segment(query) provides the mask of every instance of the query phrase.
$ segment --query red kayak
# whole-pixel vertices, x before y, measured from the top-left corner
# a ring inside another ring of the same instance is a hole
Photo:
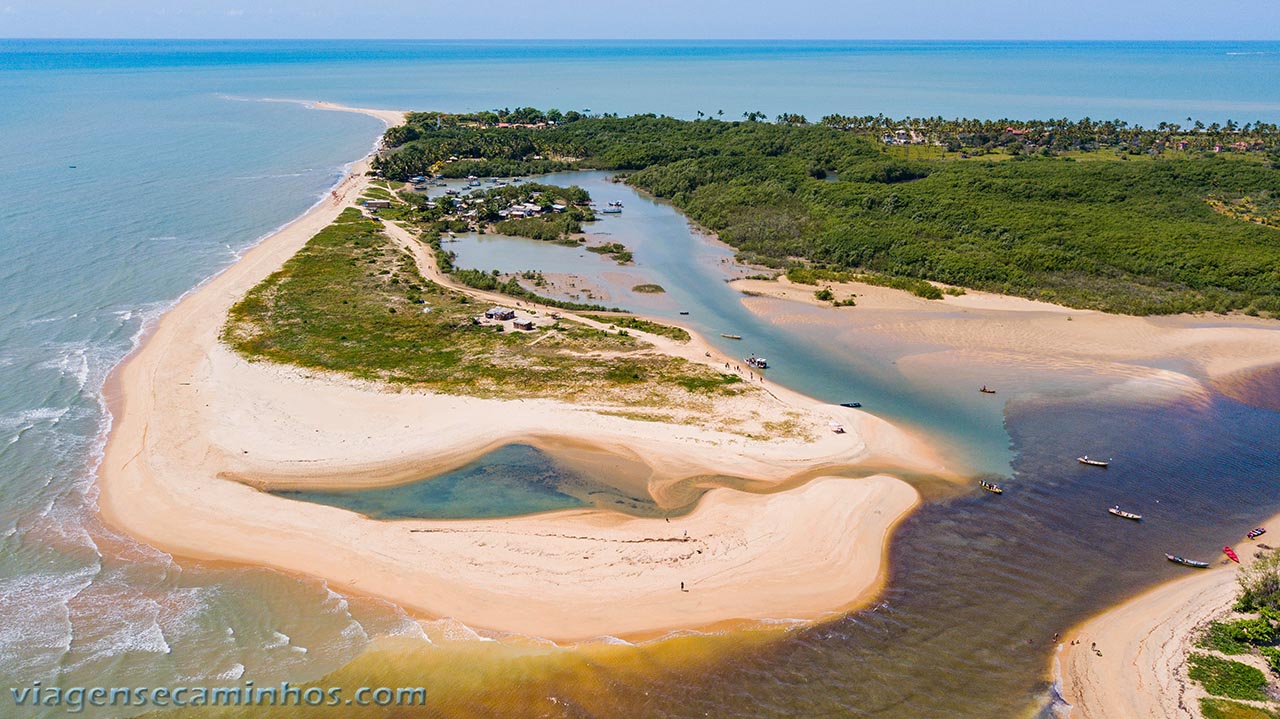
[[[1237,563],[1241,562],[1240,561],[1237,555],[1230,546],[1224,546],[1223,551],[1229,559]]]

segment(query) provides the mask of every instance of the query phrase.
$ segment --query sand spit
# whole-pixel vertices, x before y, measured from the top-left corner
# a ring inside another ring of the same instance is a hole
[[[388,598],[425,617],[452,617],[475,627],[573,642],[603,635],[642,636],[742,619],[815,619],[868,599],[881,584],[884,547],[891,528],[919,499],[914,489],[892,477],[810,479],[826,470],[863,464],[945,474],[927,444],[866,413],[825,405],[774,385],[752,395],[736,410],[773,414],[784,408],[823,430],[819,436],[758,440],[704,426],[673,425],[600,414],[590,407],[549,400],[502,401],[386,389],[298,369],[244,360],[217,341],[228,308],[356,200],[367,185],[365,157],[325,201],[245,254],[240,261],[179,302],[110,379],[113,425],[100,470],[100,509],[110,524],[175,555],[257,564],[322,577],[339,588]],[[715,488],[688,515],[670,520],[642,519],[594,509],[485,521],[375,521],[341,509],[283,499],[261,489],[367,487],[419,479],[462,464],[500,445],[520,441],[546,445],[574,441],[645,464],[650,469],[649,488],[660,497],[665,483],[712,473],[797,488],[762,495]],[[649,337],[659,349],[717,367],[727,360],[696,338],[686,345]],[[388,225],[391,237],[411,251],[425,275],[440,279],[429,253],[405,231]],[[359,110],[319,103],[318,108],[365,112],[392,124],[404,118],[401,113]],[[827,432],[828,422],[841,422],[848,433]]]

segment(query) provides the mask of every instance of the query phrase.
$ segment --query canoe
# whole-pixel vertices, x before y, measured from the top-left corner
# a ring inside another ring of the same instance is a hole
[[[1230,546],[1224,546],[1223,551],[1229,559],[1231,559],[1233,562],[1240,563],[1239,557],[1233,550]]]
[[[1115,506],[1108,509],[1110,513],[1118,517],[1138,521],[1142,521],[1142,515],[1122,510],[1117,506]]]
[[[1187,559],[1179,556],[1166,553],[1165,555],[1168,561],[1195,568],[1208,568],[1210,563]]]
[[[1248,531],[1247,536],[1248,538],[1253,539],[1258,537],[1266,533],[1266,529],[1261,527]]]
[[[989,492],[997,494],[1002,494],[1004,490],[996,483],[984,481],[979,482],[981,488]]]
[[[862,406],[860,402],[848,402],[844,403],[840,403],[840,406],[844,407],[853,408],[859,408]]]
[[[724,338],[736,340],[740,340],[743,338],[739,335],[729,334],[722,333],[721,336]]]
[[[1083,464],[1105,468],[1109,466],[1109,461],[1096,460],[1088,458],[1088,454],[1077,458],[1077,461]]]

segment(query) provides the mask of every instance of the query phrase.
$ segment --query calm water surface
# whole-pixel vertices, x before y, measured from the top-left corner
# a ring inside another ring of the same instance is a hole
[[[637,296],[616,277],[619,303],[656,316],[684,318],[713,338],[726,331],[745,337],[725,351],[763,353],[776,363],[768,378],[828,400],[860,400],[877,413],[935,435],[974,471],[1007,475],[1010,491],[1000,498],[968,493],[931,502],[904,524],[893,546],[893,580],[881,606],[815,628],[681,637],[634,647],[608,641],[571,653],[532,640],[476,641],[475,632],[447,620],[420,624],[379,600],[336,595],[322,583],[261,569],[216,567],[172,558],[116,535],[95,520],[92,472],[107,426],[101,384],[147,324],[184,293],[320,197],[381,130],[370,118],[253,100],[264,98],[322,99],[362,106],[460,110],[522,105],[621,112],[765,113],[1118,117],[1150,125],[1162,121],[1280,120],[1280,44],[758,43],[412,43],[0,41],[0,179],[11,200],[0,211],[0,648],[0,685],[147,685],[332,680],[431,685],[443,716],[1020,716],[1047,702],[1048,637],[1089,612],[1177,573],[1157,556],[1167,549],[1209,558],[1253,523],[1278,509],[1273,403],[1216,398],[1205,406],[1122,405],[1098,398],[1098,383],[1015,374],[1021,387],[1007,406],[947,389],[948,377],[908,378],[892,362],[915,349],[827,336],[807,326],[782,327],[754,318],[721,280],[726,250],[692,237],[679,215],[596,177],[577,177],[599,200],[624,199],[626,211],[598,226],[636,252],[636,267],[618,268],[591,255],[576,272],[634,273],[667,286],[667,296]],[[510,489],[504,500],[519,510],[533,470],[498,455],[475,467]],[[450,495],[421,501],[461,512],[482,510],[461,480]],[[1090,472],[1069,460],[1082,448],[1118,459],[1107,472]],[[1134,507],[1151,518],[1140,526],[1115,521],[1104,510],[1114,502]],[[540,246],[520,262],[550,256]]]

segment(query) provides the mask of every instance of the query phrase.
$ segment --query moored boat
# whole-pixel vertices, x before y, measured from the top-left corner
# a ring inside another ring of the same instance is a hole
[[[1254,539],[1266,533],[1266,528],[1259,527],[1251,530],[1247,533],[1247,538]]]
[[[737,340],[741,340],[743,338],[739,335],[721,333],[721,337],[729,339]]]
[[[1166,553],[1165,555],[1168,561],[1195,568],[1208,568],[1210,563],[1201,561],[1187,559],[1180,556]]]
[[[1098,460],[1089,458],[1087,454],[1077,458],[1077,461],[1083,464],[1104,468],[1109,466],[1109,461]]]
[[[1236,563],[1240,563],[1240,560],[1238,556],[1230,546],[1223,546],[1223,551],[1229,559]]]
[[[993,482],[989,482],[984,480],[980,480],[979,484],[981,488],[989,492],[997,494],[1002,494],[1004,490],[1001,486]]]
[[[1108,509],[1109,512],[1114,515],[1123,518],[1138,521],[1142,521],[1142,515],[1122,510],[1117,505]]]
[[[854,408],[859,408],[862,406],[860,402],[847,402],[839,404],[843,407]]]
[[[764,358],[752,355],[744,360],[746,364],[757,369],[768,369],[768,361]]]

